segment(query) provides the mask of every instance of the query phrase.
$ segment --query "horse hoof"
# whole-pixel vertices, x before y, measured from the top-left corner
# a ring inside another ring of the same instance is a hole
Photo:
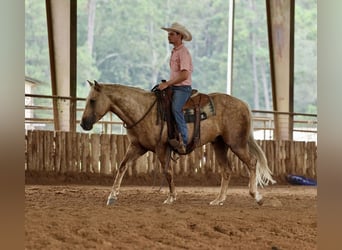
[[[257,193],[255,195],[255,199],[258,205],[262,205],[263,203],[263,198],[261,194]]]
[[[115,203],[116,199],[114,198],[108,198],[107,202],[107,206],[113,205]]]
[[[165,204],[169,205],[173,204],[174,201],[169,199],[166,200],[162,203]]]
[[[173,204],[173,202],[177,199],[175,197],[171,196],[170,196],[162,203],[165,204]]]
[[[261,200],[257,201],[257,204],[261,206],[262,204],[263,206],[263,202],[264,202],[262,198]]]
[[[224,203],[224,201],[219,201],[213,200],[215,201],[212,201],[208,204],[211,205],[218,206],[218,205],[222,206]]]

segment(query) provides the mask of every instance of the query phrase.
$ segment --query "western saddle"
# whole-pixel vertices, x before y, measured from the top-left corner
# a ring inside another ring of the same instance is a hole
[[[199,145],[200,141],[200,122],[215,114],[215,110],[213,102],[210,96],[198,92],[197,90],[193,89],[190,97],[186,103],[183,107],[183,112],[185,119],[187,123],[194,122],[194,129],[192,139],[186,147],[186,153],[181,153],[169,143],[173,151],[179,154],[189,154]],[[181,138],[174,118],[171,110],[172,96],[173,92],[171,86],[161,91],[157,89],[158,85],[157,85],[150,91],[154,92],[157,98],[157,108],[158,112],[157,119],[157,125],[161,121],[163,125],[166,120],[168,136],[168,140],[175,139],[180,140]]]

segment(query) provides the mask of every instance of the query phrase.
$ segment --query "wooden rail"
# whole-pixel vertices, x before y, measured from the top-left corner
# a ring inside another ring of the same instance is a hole
[[[54,122],[52,104],[51,100],[57,99],[75,101],[79,104],[78,108],[76,110],[76,132],[83,132],[78,124],[79,124],[81,115],[83,111],[85,98],[77,98],[45,95],[29,94],[25,94],[25,98],[27,98],[27,102],[25,106],[25,128],[29,130],[33,129],[46,130],[54,130],[53,126]],[[254,131],[263,130],[263,135],[262,139],[273,139],[274,123],[274,115],[281,114],[291,116],[297,119],[293,119],[293,132],[299,134],[297,133],[316,135],[317,131],[317,114],[292,113],[260,110],[252,110],[253,116]],[[94,130],[96,133],[115,134],[126,134],[126,129],[122,126],[122,122],[112,113],[107,113],[98,123],[94,125]],[[46,100],[50,104],[40,105],[34,104],[37,99],[42,100]],[[43,117],[42,112],[46,112]]]

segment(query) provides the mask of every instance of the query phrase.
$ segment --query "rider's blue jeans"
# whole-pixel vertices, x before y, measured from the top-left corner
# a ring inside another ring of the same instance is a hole
[[[182,110],[182,109],[184,105],[191,95],[192,90],[191,86],[172,86],[173,93],[172,106],[172,112],[174,116],[175,120],[177,124],[177,127],[182,137],[184,145],[187,145],[188,135],[187,127]]]

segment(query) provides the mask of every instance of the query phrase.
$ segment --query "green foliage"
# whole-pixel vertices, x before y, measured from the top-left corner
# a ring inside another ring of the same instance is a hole
[[[194,67],[193,86],[203,92],[225,92],[227,83],[228,17],[229,1],[223,0],[156,0],[152,1],[136,0],[96,0],[93,43],[91,49],[88,45],[88,8],[90,0],[78,0],[77,40],[77,95],[84,98],[88,92],[87,79],[132,85],[149,90],[162,79],[169,79],[169,57],[172,46],[168,44],[166,31],[159,29],[176,21],[183,24],[192,32],[193,40],[185,43],[192,55]],[[248,102],[252,108],[272,109],[271,90],[265,0],[235,0],[234,56],[232,94]],[[316,64],[317,4],[316,0],[297,0],[295,8],[295,81],[294,106],[296,112],[310,112],[315,110],[317,99],[317,68]],[[43,94],[52,94],[49,86],[50,78],[45,9],[45,1],[25,0],[26,9],[25,26],[26,32],[25,47],[26,51],[25,62],[27,75],[48,83],[36,89]]]
[[[311,112],[318,109],[311,108],[317,106],[317,32],[317,2],[312,0],[302,0],[297,3],[295,11],[296,26],[295,29],[295,51],[294,84],[294,112]]]
[[[25,1],[25,74],[30,77],[39,80],[44,83],[37,85],[34,89],[37,93],[46,94],[51,94],[51,88],[49,85],[50,79],[49,56],[49,52],[47,34],[46,23],[45,6],[43,1]]]
[[[87,47],[85,46],[81,46],[77,48],[77,58],[78,62],[77,73],[77,95],[80,96],[85,97],[87,94],[89,89],[88,88],[88,83],[85,81],[88,80],[98,79],[100,75],[100,72],[96,66],[96,63],[94,59],[91,55]]]

